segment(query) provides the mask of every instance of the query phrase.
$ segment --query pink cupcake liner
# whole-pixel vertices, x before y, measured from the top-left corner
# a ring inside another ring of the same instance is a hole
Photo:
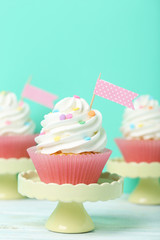
[[[37,153],[36,151],[36,147],[32,147],[27,150],[33,162],[41,181],[47,183],[53,183],[62,184],[69,183],[75,185],[79,183],[89,184],[92,183],[97,183],[97,182],[106,163],[112,152],[110,149],[106,149],[101,153],[74,154],[53,154],[53,155]]]
[[[160,162],[160,140],[130,140],[122,139],[118,138],[120,139],[115,139],[115,141],[119,148],[126,162],[137,162],[137,163],[141,162],[145,162],[149,163],[154,162]]]
[[[7,158],[5,159],[12,158],[19,158],[24,157],[29,158],[29,156],[26,150],[30,147],[35,145],[35,143],[34,139],[37,135],[38,134],[33,134],[31,135],[25,135],[7,136],[0,136],[0,158]]]

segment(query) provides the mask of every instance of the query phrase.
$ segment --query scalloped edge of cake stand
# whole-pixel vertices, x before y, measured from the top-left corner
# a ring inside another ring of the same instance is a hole
[[[140,179],[139,183],[129,197],[128,200],[133,203],[147,205],[159,205],[160,203],[160,184],[159,180],[160,174],[160,163],[156,162],[148,163],[143,162],[139,163],[129,162],[131,163],[125,162],[123,158],[115,158],[109,160],[107,165],[107,169],[112,173],[116,173],[124,177],[136,178],[139,177]]]
[[[87,184],[79,184],[75,185],[69,184],[64,184],[60,185],[53,183],[46,184],[40,181],[36,171],[27,171],[29,172],[19,174],[18,181],[18,189],[21,194],[32,198],[43,199],[53,201],[59,201],[57,206],[49,218],[45,226],[48,230],[56,232],[67,233],[80,233],[92,231],[94,228],[94,224],[92,220],[86,211],[83,205],[83,202],[88,201],[93,201],[91,202],[100,201],[106,201],[110,199],[114,199],[120,197],[122,193],[123,189],[123,178],[118,176],[117,174],[103,173],[98,182],[99,183],[86,185]]]
[[[9,200],[25,198],[23,196],[18,193],[18,189],[17,185],[18,185],[17,181],[18,179],[17,175],[19,172],[29,170],[29,169],[34,170],[35,169],[31,159],[29,158],[22,158],[18,159],[14,158],[4,159],[5,158],[0,158],[0,200]]]

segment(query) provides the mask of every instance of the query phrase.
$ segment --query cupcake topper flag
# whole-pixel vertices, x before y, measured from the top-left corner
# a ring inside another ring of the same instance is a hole
[[[109,100],[117,103],[132,109],[134,110],[134,106],[132,102],[132,100],[138,96],[139,95],[135,93],[121,87],[115,85],[106,81],[100,79],[101,75],[101,72],[100,74],[95,87],[93,96],[91,101],[90,108],[91,110],[95,95],[97,95],[101,97],[105,98]]]
[[[24,88],[21,96],[23,97],[21,98],[27,98],[40,104],[52,109],[53,107],[53,101],[57,99],[58,98],[57,96],[53,94],[36,87],[30,84],[32,78],[30,77],[26,84]]]

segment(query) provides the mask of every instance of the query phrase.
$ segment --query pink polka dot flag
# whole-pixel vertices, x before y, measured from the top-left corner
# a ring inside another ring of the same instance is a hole
[[[134,109],[134,106],[132,102],[133,99],[139,95],[135,93],[128,90],[115,85],[106,81],[99,79],[98,79],[94,90],[94,94],[107,99],[109,100],[117,103],[132,109]]]

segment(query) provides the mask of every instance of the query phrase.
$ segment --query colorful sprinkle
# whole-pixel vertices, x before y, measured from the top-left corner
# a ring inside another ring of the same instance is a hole
[[[24,104],[24,102],[22,101],[19,102],[19,107],[22,107]]]
[[[85,124],[85,121],[79,121],[79,124]]]
[[[75,95],[72,97],[80,99],[80,97],[76,95]]]
[[[133,129],[135,128],[135,125],[134,124],[130,124],[130,128]]]
[[[42,133],[41,131],[39,135],[44,135],[45,133],[43,130]]]
[[[66,117],[68,119],[70,119],[74,116],[71,114],[67,114]]]
[[[29,126],[30,124],[30,122],[25,122],[24,124],[25,126]]]
[[[143,127],[143,124],[138,124],[138,126],[139,128]]]
[[[57,109],[53,109],[52,113],[55,113],[60,111]]]
[[[154,98],[151,96],[149,96],[149,100],[153,100]]]
[[[141,109],[145,107],[143,106],[138,107]]]
[[[6,91],[1,91],[0,95],[1,93],[1,95],[5,95],[6,93]]]
[[[154,108],[151,106],[147,107],[151,110]]]
[[[54,141],[57,141],[55,142],[60,141],[60,136],[56,136],[55,138],[54,136]]]
[[[79,110],[79,107],[75,108],[73,108],[73,111],[75,111]]]
[[[10,122],[9,120],[5,122],[7,124],[5,125],[10,125],[11,124],[11,120]]]
[[[92,110],[88,112],[88,116],[91,117],[95,116],[95,114],[96,116],[95,111]]]
[[[59,118],[61,120],[65,120],[66,118],[65,114],[61,114]]]
[[[20,107],[19,105],[17,108],[18,111],[21,111],[22,109],[21,105]]]
[[[86,137],[85,136],[84,140],[88,141],[92,139],[90,137]]]

